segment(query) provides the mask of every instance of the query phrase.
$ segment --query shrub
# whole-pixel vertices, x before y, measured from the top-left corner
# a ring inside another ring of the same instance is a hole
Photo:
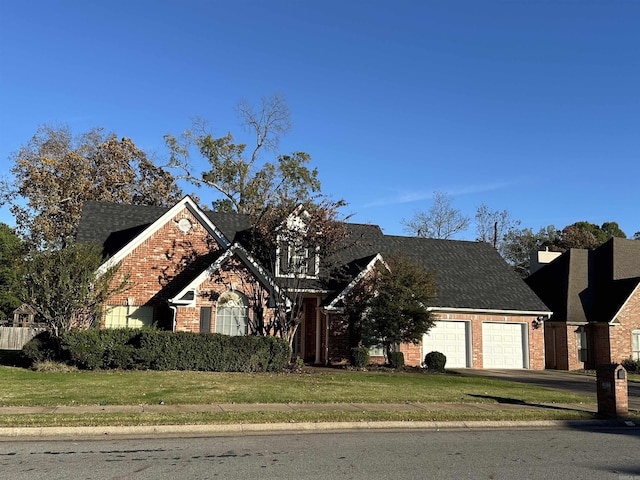
[[[622,366],[626,369],[628,373],[636,374],[640,374],[640,358],[639,360],[635,360],[631,358],[627,358],[629,359],[626,359],[621,362]]]
[[[31,366],[37,362],[58,361],[61,359],[60,350],[60,341],[48,331],[45,331],[38,334],[23,346],[21,353],[21,357]]]
[[[91,330],[75,330],[63,332],[61,336],[61,351],[67,354],[69,364],[76,366],[81,369],[93,370],[104,368],[103,357],[104,348],[98,330],[93,329]]]
[[[360,346],[352,348],[350,352],[351,356],[350,360],[352,365],[357,368],[361,368],[369,365],[370,361],[370,354],[369,349],[365,347]]]
[[[392,368],[399,368],[404,367],[405,364],[404,360],[404,356],[403,352],[397,351],[393,351],[395,352],[390,352],[389,355],[388,360],[391,367]]]
[[[446,357],[442,352],[432,351],[425,356],[424,363],[427,369],[434,371],[441,372],[445,370],[446,361]]]
[[[152,329],[107,329],[103,330],[76,330],[64,332],[58,344],[52,343],[52,337],[48,335],[37,339],[26,346],[24,354],[32,362],[52,361],[63,362],[81,369],[139,369],[172,370],[228,371],[245,372],[281,371],[287,368],[290,360],[290,350],[288,342],[280,338],[255,336],[233,337],[214,333],[208,334],[163,331]]]

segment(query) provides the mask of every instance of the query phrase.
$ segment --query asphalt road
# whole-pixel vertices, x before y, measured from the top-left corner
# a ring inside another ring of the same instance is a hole
[[[487,376],[488,377],[520,382],[548,388],[566,391],[579,394],[597,396],[597,385],[595,376],[582,375],[566,372],[547,370],[542,371],[526,370],[456,369],[455,371],[463,375]],[[628,398],[630,410],[640,411],[640,383],[634,382],[628,382]]]
[[[3,479],[22,480],[38,478],[71,480],[136,479],[279,479],[406,479],[540,479],[549,480],[578,478],[623,480],[640,479],[640,428],[612,430],[513,430],[334,433],[190,438],[117,439],[90,441],[45,441],[0,443],[0,470]]]

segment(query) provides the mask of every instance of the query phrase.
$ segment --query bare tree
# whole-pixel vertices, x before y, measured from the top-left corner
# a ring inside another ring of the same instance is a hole
[[[176,137],[170,134],[165,135],[165,141],[170,151],[169,167],[182,172],[176,177],[189,181],[198,186],[211,187],[217,194],[219,198],[213,202],[213,208],[218,211],[233,212],[256,215],[268,204],[305,200],[320,189],[317,169],[309,169],[310,155],[300,151],[284,155],[276,153],[281,136],[287,133],[291,127],[289,110],[283,97],[274,95],[263,99],[260,107],[256,109],[244,100],[240,102],[237,109],[241,121],[255,141],[249,150],[247,144],[235,143],[234,136],[230,133],[217,138],[207,131],[207,125],[202,121],[195,121],[193,128]],[[199,175],[195,173],[190,161],[192,146],[196,148],[201,156],[208,161],[211,169]],[[262,161],[262,152],[270,152],[276,155],[275,161]]]
[[[453,207],[451,197],[445,193],[437,191],[433,193],[433,202],[428,212],[416,211],[413,218],[410,220],[403,219],[402,222],[405,226],[405,230],[409,233],[420,237],[442,239],[449,239],[468,228],[469,224],[469,218]]]
[[[476,240],[489,243],[500,252],[507,233],[520,225],[520,221],[512,219],[508,211],[491,210],[483,203],[477,210],[475,217],[476,218],[477,236]]]

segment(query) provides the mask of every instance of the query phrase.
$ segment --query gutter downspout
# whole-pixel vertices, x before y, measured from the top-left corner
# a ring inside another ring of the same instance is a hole
[[[329,321],[330,317],[327,313],[325,316],[326,330],[325,352],[325,365],[328,366],[329,364]]]
[[[321,355],[322,351],[321,352],[322,344],[321,346],[322,336],[322,321],[320,309],[320,299],[319,296],[316,300],[316,324],[315,339],[316,343],[315,354],[315,361],[314,363],[318,365],[322,363]]]
[[[172,332],[174,332],[176,331],[177,319],[177,307],[173,305],[169,305],[169,307],[173,313],[172,318]]]

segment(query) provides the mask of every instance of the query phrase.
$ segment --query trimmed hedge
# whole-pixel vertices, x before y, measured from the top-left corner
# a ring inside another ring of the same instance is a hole
[[[361,347],[356,347],[350,349],[351,356],[350,361],[351,359],[351,365],[358,368],[366,367],[370,362],[370,353],[368,348],[360,346]]]
[[[636,374],[640,374],[640,358],[639,360],[635,360],[631,358],[627,358],[629,359],[626,359],[621,362],[622,366],[626,369],[628,373]]]
[[[388,361],[391,368],[400,368],[404,367],[405,364],[404,353],[400,351],[395,351],[389,353]]]
[[[425,356],[424,363],[428,370],[440,372],[444,372],[446,363],[446,357],[443,353],[436,351],[432,351]]]
[[[58,340],[48,334],[47,338],[35,338],[23,347],[23,356],[32,361],[55,360],[89,370],[104,369],[194,370],[236,372],[259,372],[284,370],[289,365],[290,355],[289,344],[283,339],[265,336],[241,336],[233,337],[214,333],[204,334],[185,332],[173,332],[148,329],[106,329],[100,330],[71,331],[63,333]]]

